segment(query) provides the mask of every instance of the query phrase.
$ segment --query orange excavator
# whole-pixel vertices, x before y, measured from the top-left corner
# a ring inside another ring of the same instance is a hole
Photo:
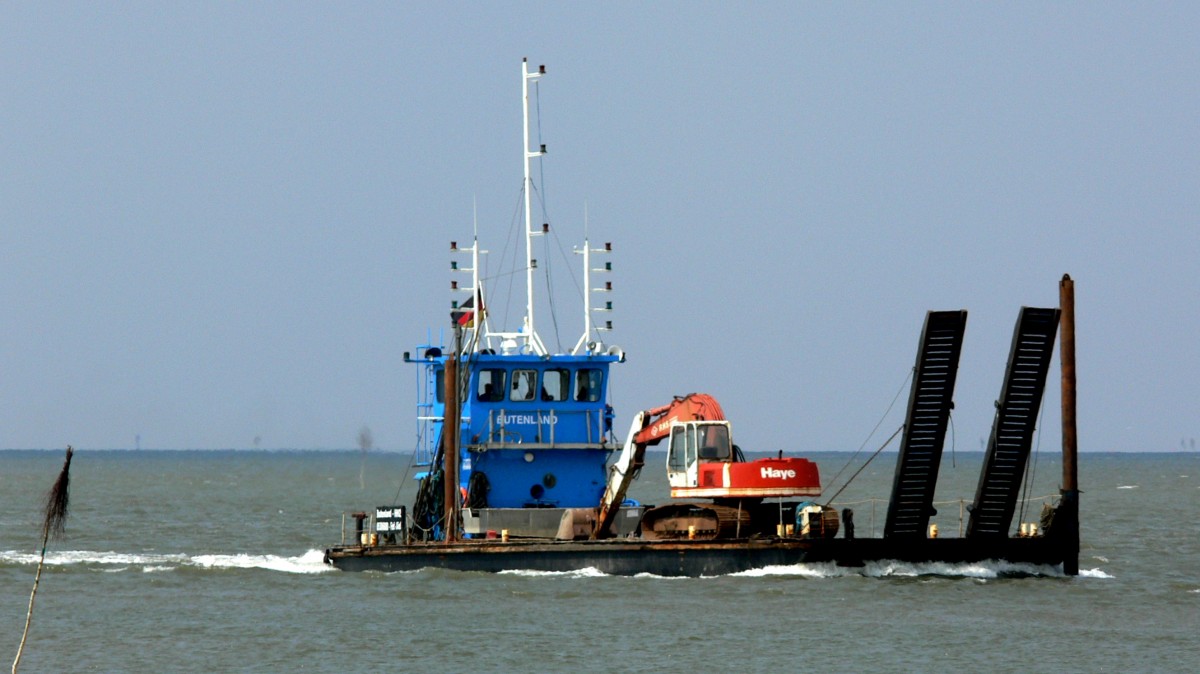
[[[714,538],[737,537],[762,529],[762,522],[754,522],[754,514],[765,497],[818,496],[821,491],[818,467],[806,459],[780,456],[747,461],[732,440],[731,425],[717,401],[707,394],[693,393],[686,396],[678,396],[669,404],[636,413],[622,452],[612,467],[591,538],[601,537],[607,532],[630,486],[643,465],[646,448],[667,439],[667,470],[671,498],[711,498],[712,503],[678,503],[651,509],[643,516],[642,538]]]

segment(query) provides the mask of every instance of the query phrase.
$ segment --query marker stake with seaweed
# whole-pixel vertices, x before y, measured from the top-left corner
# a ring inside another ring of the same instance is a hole
[[[33,617],[34,605],[43,568],[48,542],[51,537],[58,539],[63,537],[69,506],[69,472],[73,449],[68,445],[64,463],[58,478],[48,494],[43,525],[43,540],[39,562],[30,599],[25,627],[12,669],[12,674],[17,674],[18,668]]]

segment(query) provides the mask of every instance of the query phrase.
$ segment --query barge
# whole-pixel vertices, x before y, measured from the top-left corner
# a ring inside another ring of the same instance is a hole
[[[1072,280],[1062,277],[1059,308],[1021,307],[984,463],[965,532],[959,538],[939,537],[930,517],[968,312],[929,311],[922,331],[882,537],[855,537],[852,511],[824,494],[816,464],[799,457],[748,458],[733,441],[731,424],[714,398],[697,392],[636,413],[623,442],[618,442],[608,393],[610,378],[625,360],[624,350],[601,341],[612,321],[593,321],[593,313],[612,312],[612,301],[591,302],[613,290],[610,280],[593,284],[593,274],[611,273],[612,263],[592,261],[613,252],[610,244],[595,248],[583,241],[584,317],[582,333],[571,352],[552,354],[535,330],[533,239],[549,232],[549,225],[533,226],[531,161],[546,152],[545,144],[530,148],[529,88],[545,75],[544,65],[533,72],[523,60],[524,265],[527,306],[517,330],[493,329],[478,237],[468,247],[450,243],[451,254],[471,258],[451,261],[451,272],[469,275],[469,281],[451,281],[451,289],[468,297],[451,305],[451,344],[427,343],[404,359],[418,368],[418,444],[413,457],[422,470],[415,501],[353,513],[353,538],[325,550],[325,561],[340,570],[396,572],[432,568],[491,572],[521,570],[557,572],[591,569],[614,575],[710,576],[775,566],[821,563],[855,567],[881,561],[969,563],[991,560],[1059,568],[1067,575],[1078,574],[1079,529],[1074,406],[1074,305]],[[1063,481],[1058,503],[1045,506],[1038,523],[1013,523],[1060,324],[1063,396]],[[627,498],[628,487],[640,474],[648,447],[665,442],[671,502],[653,508]]]

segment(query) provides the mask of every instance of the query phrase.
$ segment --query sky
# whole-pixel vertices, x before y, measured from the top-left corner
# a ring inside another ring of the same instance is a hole
[[[15,2],[0,5],[0,448],[355,448],[365,427],[379,449],[401,451],[415,446],[416,369],[402,358],[448,324],[450,241],[469,242],[476,228],[488,255],[493,319],[518,327],[524,286],[507,284],[521,184],[520,59],[548,67],[534,92],[536,140],[549,148],[534,170],[542,216],[553,228],[536,246],[554,292],[539,289],[538,331],[552,349],[572,347],[582,330],[576,245],[612,241],[614,330],[601,337],[629,354],[613,373],[611,397],[622,432],[635,412],[696,390],[720,400],[742,448],[753,451],[875,450],[903,420],[904,396],[926,310],[969,310],[949,451],[979,451],[990,430],[1019,307],[1056,305],[1063,273],[1076,280],[1079,444],[1082,451],[1191,451],[1200,432],[1200,80],[1200,6],[1193,3],[295,3]],[[1041,420],[1040,451],[1060,448],[1056,356]]]

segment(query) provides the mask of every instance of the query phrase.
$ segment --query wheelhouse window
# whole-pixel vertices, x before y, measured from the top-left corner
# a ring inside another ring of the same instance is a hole
[[[600,400],[602,391],[603,373],[600,369],[588,368],[578,370],[576,379],[575,396],[575,401],[590,402],[595,402]]]
[[[445,403],[445,382],[444,369],[439,367],[434,369],[434,384],[435,398],[438,403]]]
[[[510,400],[515,401],[529,401],[534,399],[534,394],[536,390],[537,374],[536,370],[513,370],[512,384],[510,394]]]
[[[492,402],[503,400],[505,388],[505,377],[506,371],[503,369],[484,369],[479,372],[477,387],[477,399],[481,401]]]
[[[541,399],[544,401],[562,401],[568,398],[570,387],[570,371],[566,369],[551,368],[544,371],[541,393]]]

